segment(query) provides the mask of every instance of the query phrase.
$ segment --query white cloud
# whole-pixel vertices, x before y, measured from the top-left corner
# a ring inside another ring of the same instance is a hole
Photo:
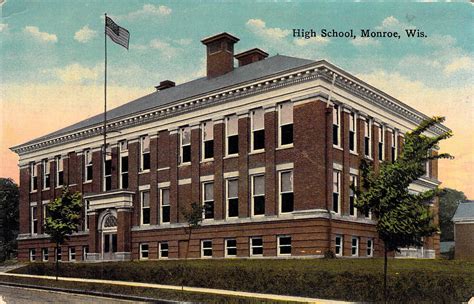
[[[294,39],[294,44],[298,46],[320,45],[324,45],[329,43],[330,42],[329,38],[325,37],[317,36],[316,37],[312,37],[308,39],[304,39],[298,38]]]
[[[81,83],[85,81],[90,81],[94,82],[102,78],[102,72],[103,66],[98,66],[91,68],[83,66],[77,63],[73,63],[62,68],[58,68],[49,70],[42,71],[45,73],[53,73],[54,75],[65,83]]]
[[[180,49],[173,46],[169,43],[165,41],[158,39],[154,39],[150,41],[149,46],[153,49],[160,51],[161,55],[166,56],[164,57],[170,58],[175,57],[180,51]]]
[[[83,43],[85,43],[89,41],[93,38],[97,36],[97,31],[91,29],[86,25],[75,33],[74,38],[77,41]]]
[[[56,43],[58,40],[56,35],[45,32],[41,32],[38,27],[34,26],[25,26],[24,31],[26,33],[32,36],[36,39],[45,42],[49,42]]]
[[[357,37],[354,39],[350,40],[350,43],[357,47],[380,46],[380,41],[372,38],[366,37]]]
[[[182,38],[184,39],[180,39],[173,41],[176,43],[183,46],[188,45],[190,45],[192,43],[192,39],[188,39]]]
[[[8,24],[4,23],[0,23],[0,32],[6,32],[8,29]]]
[[[381,25],[375,27],[376,30],[399,30],[412,29],[417,28],[413,25],[412,25],[402,22],[393,16],[388,16],[390,17],[386,17],[382,22]]]
[[[118,20],[132,20],[144,18],[157,17],[170,15],[172,13],[172,9],[166,6],[162,5],[156,6],[152,4],[144,4],[142,8],[136,11],[131,12],[126,15],[114,16],[111,18]]]
[[[474,70],[474,61],[471,57],[465,56],[462,57],[453,59],[450,63],[445,66],[444,71],[447,75],[450,75],[457,72],[462,71],[470,71]]]
[[[249,29],[251,31],[258,36],[265,39],[274,40],[280,40],[284,38],[290,34],[290,30],[283,29],[279,28],[272,28],[266,27],[266,23],[263,20],[259,19],[249,19],[246,24],[246,25]]]

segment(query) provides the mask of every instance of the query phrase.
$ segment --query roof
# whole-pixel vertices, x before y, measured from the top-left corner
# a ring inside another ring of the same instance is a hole
[[[474,221],[474,201],[465,201],[467,202],[460,203],[452,219],[453,222],[472,221]]]
[[[161,91],[155,92],[132,101],[111,110],[107,112],[107,120],[112,120],[168,104],[171,104],[178,101],[195,96],[254,80],[263,77],[302,67],[306,65],[314,63],[316,61],[281,55],[276,55],[251,64],[236,68],[232,71],[223,75],[209,79],[205,77],[181,84]],[[103,113],[97,115],[74,124],[54,132],[27,142],[21,145],[27,145],[45,140],[54,137],[95,125],[103,122]]]

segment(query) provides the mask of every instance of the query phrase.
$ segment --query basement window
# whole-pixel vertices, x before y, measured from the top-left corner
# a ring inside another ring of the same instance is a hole
[[[213,251],[212,246],[212,240],[202,240],[201,243],[201,257],[204,258],[212,258]]]
[[[140,246],[140,259],[143,260],[147,260],[149,256],[149,247],[148,243],[141,243]]]
[[[226,239],[225,242],[225,257],[236,257],[237,255],[237,244],[236,239]]]
[[[36,249],[32,248],[34,249],[29,249],[29,258],[30,262],[35,262],[36,260]]]
[[[252,130],[251,135],[252,135],[251,142],[251,151],[260,151],[264,150],[265,146],[265,141],[264,118],[264,110],[262,108],[251,111],[251,126]]]
[[[250,256],[263,256],[263,239],[260,237],[252,237],[250,240],[251,251],[250,252]]]
[[[283,236],[278,236],[277,240],[278,242],[278,255],[280,256],[291,255],[292,251],[292,243],[291,236],[285,235]]]
[[[367,249],[366,254],[367,252],[367,257],[373,257],[374,247],[374,243],[373,239],[369,238],[367,241]]]
[[[159,258],[162,259],[167,259],[169,255],[169,247],[168,242],[164,241],[159,243]]]
[[[42,261],[44,262],[48,262],[49,258],[49,255],[48,248],[42,248]]]
[[[202,155],[203,155],[202,159],[205,160],[209,160],[213,159],[214,155],[214,149],[213,130],[214,126],[211,120],[206,122],[202,123]]]
[[[343,254],[343,236],[341,235],[337,235],[335,239],[335,255],[338,256],[342,256]]]
[[[237,155],[239,151],[238,138],[238,119],[237,115],[234,115],[226,117],[226,156],[235,155]]]
[[[69,261],[76,261],[76,251],[75,247],[69,247]]]
[[[359,256],[359,238],[357,237],[352,237],[351,246],[351,255],[354,256]]]
[[[286,102],[278,105],[279,125],[279,147],[289,146],[293,144],[293,104],[290,102]]]

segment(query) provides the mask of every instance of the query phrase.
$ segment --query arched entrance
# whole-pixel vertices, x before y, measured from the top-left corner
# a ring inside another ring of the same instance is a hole
[[[107,210],[103,215],[101,223],[101,229],[100,233],[101,237],[101,241],[102,247],[101,245],[102,260],[115,260],[115,254],[117,251],[117,216],[115,211]]]

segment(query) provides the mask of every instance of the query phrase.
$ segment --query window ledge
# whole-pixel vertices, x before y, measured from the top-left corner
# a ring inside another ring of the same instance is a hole
[[[169,167],[163,167],[161,168],[157,168],[157,171],[161,171],[168,170],[171,168]]]
[[[30,191],[30,193],[37,193],[37,190],[32,190],[34,191]]]
[[[92,180],[87,181],[83,182],[83,184],[88,184],[92,183]]]
[[[228,159],[237,158],[238,156],[238,154],[231,154],[233,155],[228,155],[222,158],[224,159]]]
[[[289,145],[285,145],[277,147],[275,150],[281,150],[293,148],[295,146],[292,144],[287,144]]]
[[[265,150],[263,149],[259,149],[261,150],[256,150],[252,151],[249,153],[247,154],[249,155],[253,155],[265,153]]]
[[[149,173],[150,171],[150,169],[148,169],[144,170],[139,171],[139,174],[138,172],[139,176],[141,174]]]
[[[56,186],[55,189],[60,189],[64,186],[62,185],[60,186]]]
[[[344,149],[340,146],[338,146],[333,144],[333,148],[343,151]]]
[[[187,162],[185,163],[180,164],[179,163],[178,168],[180,167],[184,167],[192,165],[191,164],[191,162]]]
[[[51,189],[49,187],[47,188],[42,189],[42,191],[47,191]]]
[[[200,161],[201,164],[213,162],[214,160],[214,158],[210,158],[208,159],[204,159]]]
[[[351,151],[350,150],[350,154],[357,156],[359,155],[357,152]]]

